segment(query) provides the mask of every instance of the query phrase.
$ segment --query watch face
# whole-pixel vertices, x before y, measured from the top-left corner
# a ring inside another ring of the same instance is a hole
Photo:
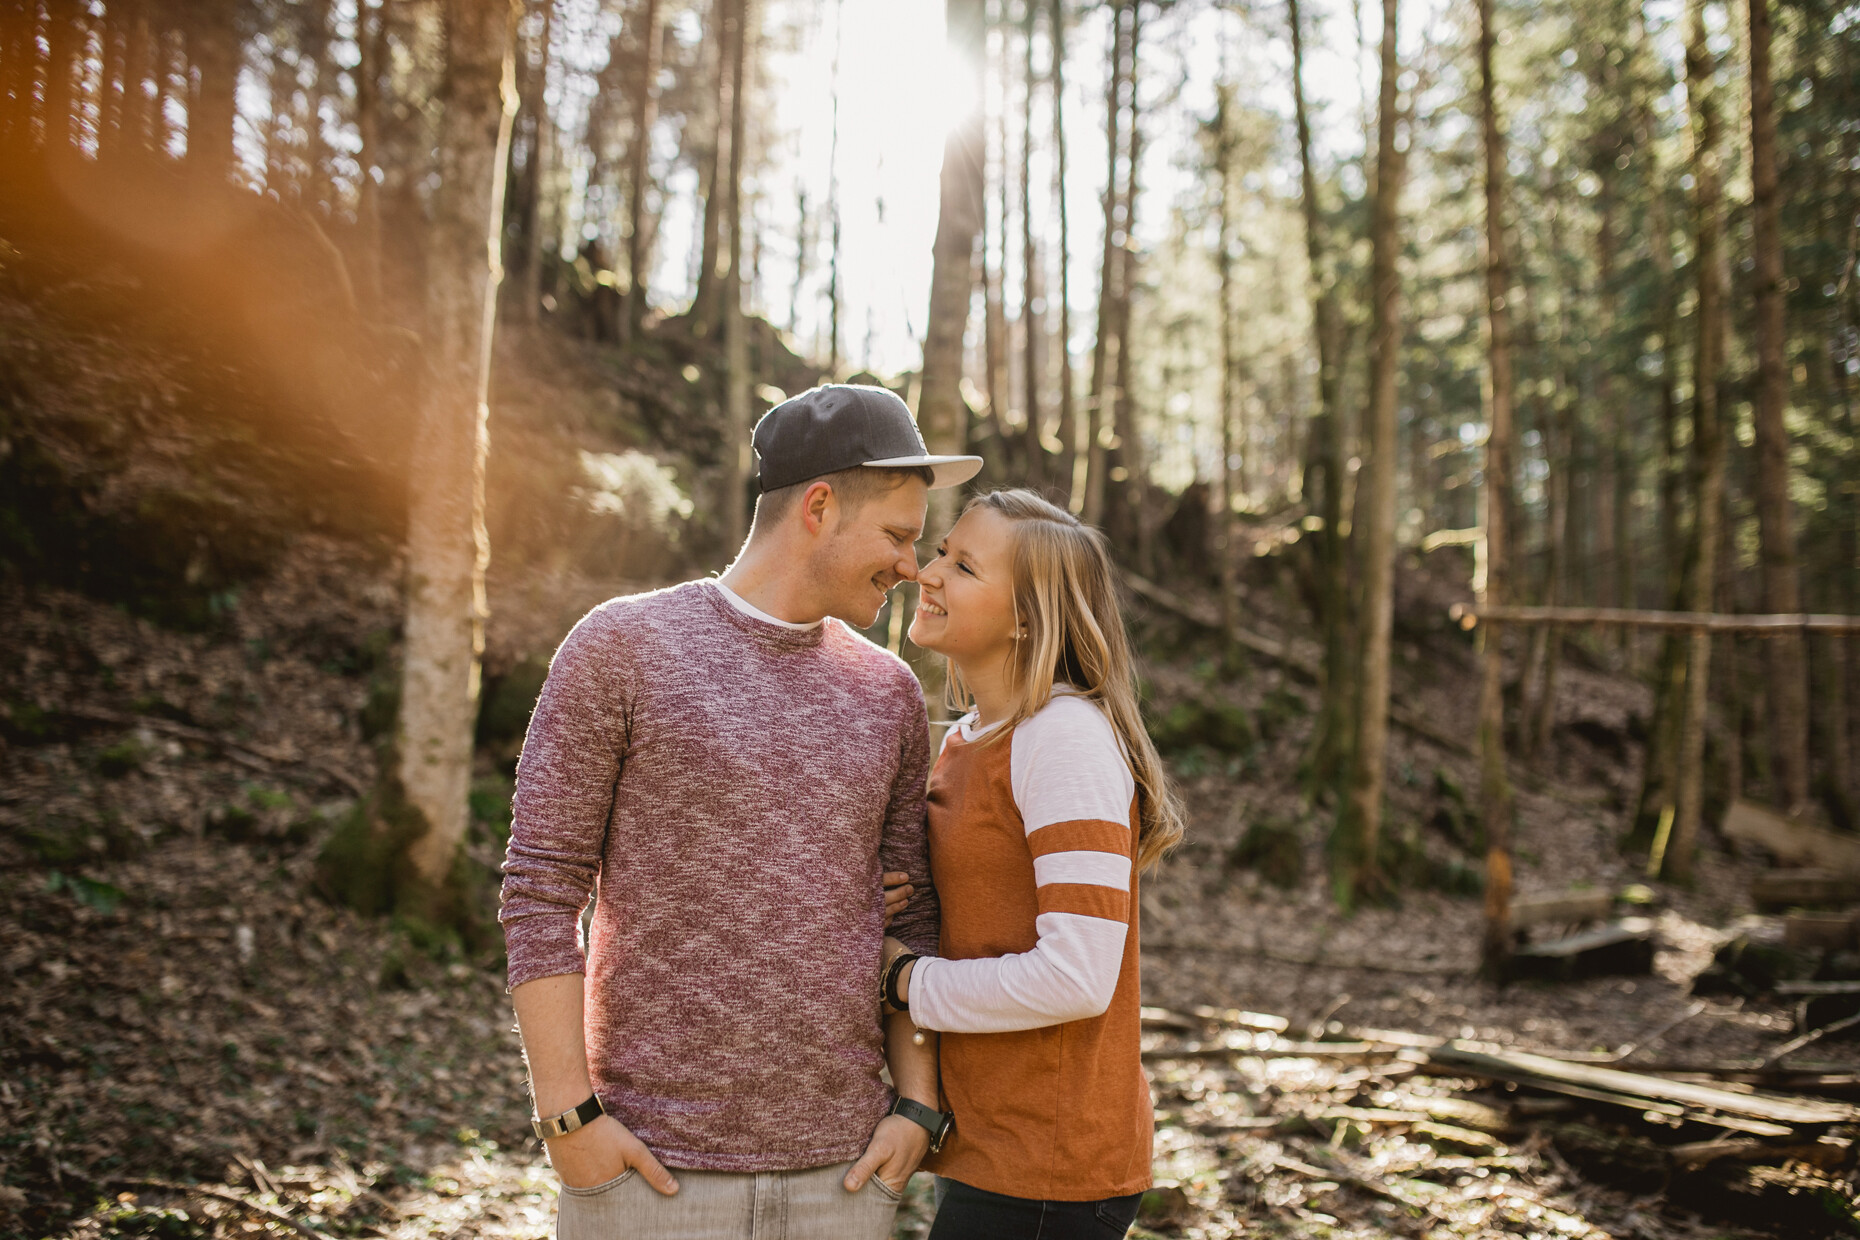
[[[954,1127],[953,1116],[945,1114],[937,1129],[932,1135],[930,1150],[933,1153],[939,1152],[946,1141],[953,1131]]]

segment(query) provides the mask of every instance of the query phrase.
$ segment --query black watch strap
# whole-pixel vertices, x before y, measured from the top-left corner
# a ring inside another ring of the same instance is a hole
[[[889,1113],[908,1119],[926,1129],[930,1134],[930,1153],[938,1152],[953,1129],[953,1116],[904,1097],[898,1097]]]
[[[604,1113],[604,1109],[597,1095],[591,1095],[586,1101],[572,1110],[544,1119],[532,1119],[532,1129],[540,1140],[567,1135],[574,1132]]]

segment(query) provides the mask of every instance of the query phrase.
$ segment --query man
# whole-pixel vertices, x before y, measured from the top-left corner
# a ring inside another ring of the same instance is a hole
[[[502,903],[512,995],[529,1062],[539,1130],[561,1182],[559,1237],[837,1240],[888,1235],[901,1190],[941,1127],[932,1050],[912,1043],[907,1016],[879,1023],[884,872],[908,873],[916,891],[890,931],[919,951],[935,951],[938,909],[929,880],[922,805],[930,752],[922,694],[905,663],[850,630],[871,626],[891,587],[914,577],[929,488],[959,485],[979,470],[980,458],[929,456],[904,404],[885,389],[827,385],[773,408],[754,429],[760,493],[750,538],[723,577],[608,601],[583,618],[558,649],[530,725],[519,767]],[[599,887],[585,956],[577,941],[578,916]],[[887,1061],[899,1095],[895,1103],[879,1072]]]

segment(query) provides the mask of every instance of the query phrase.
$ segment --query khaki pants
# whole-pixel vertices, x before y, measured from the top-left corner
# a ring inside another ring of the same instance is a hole
[[[900,1197],[874,1175],[858,1193],[847,1193],[842,1183],[850,1162],[832,1166],[787,1172],[739,1173],[675,1170],[680,1190],[670,1198],[659,1194],[632,1170],[604,1184],[586,1188],[562,1187],[558,1201],[557,1240],[887,1240]]]

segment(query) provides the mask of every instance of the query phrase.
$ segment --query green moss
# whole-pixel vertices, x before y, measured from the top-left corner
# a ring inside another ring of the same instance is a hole
[[[140,769],[147,757],[147,748],[133,734],[102,750],[96,756],[96,765],[99,773],[108,778],[116,779]]]
[[[1181,754],[1198,747],[1222,753],[1241,753],[1251,747],[1257,739],[1252,720],[1243,708],[1202,697],[1193,697],[1178,703],[1167,710],[1150,716],[1147,722],[1151,737],[1161,752],[1168,754]]]
[[[1253,870],[1275,886],[1288,889],[1298,885],[1304,874],[1304,844],[1297,826],[1271,818],[1264,818],[1251,824],[1227,857],[1229,866]]]

